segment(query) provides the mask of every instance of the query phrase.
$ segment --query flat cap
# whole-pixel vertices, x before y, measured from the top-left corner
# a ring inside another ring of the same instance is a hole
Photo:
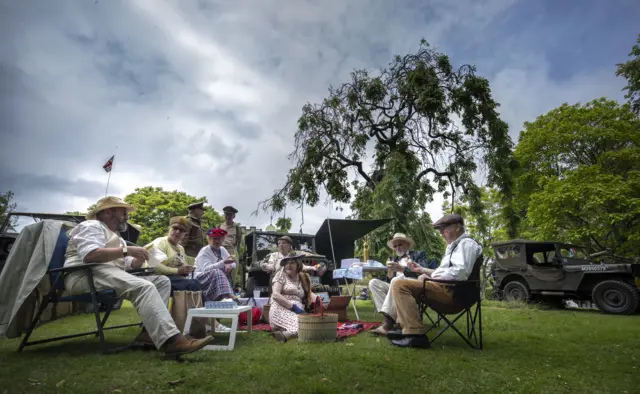
[[[455,224],[459,224],[464,225],[464,221],[462,216],[458,214],[448,214],[441,217],[437,222],[433,223],[433,227],[436,229],[447,227],[447,226]]]
[[[227,212],[238,213],[238,210],[235,208],[231,206],[226,206],[223,208],[223,212]]]
[[[293,246],[293,241],[290,237],[285,235],[277,239],[277,241],[282,241],[280,240],[287,242],[292,246]]]
[[[190,229],[191,226],[189,222],[186,217],[182,216],[175,216],[170,219],[170,226],[176,224],[181,225],[187,229],[187,230]]]
[[[198,209],[196,208],[204,209],[204,201],[199,201],[201,202],[197,202],[190,205],[188,207],[189,210]]]

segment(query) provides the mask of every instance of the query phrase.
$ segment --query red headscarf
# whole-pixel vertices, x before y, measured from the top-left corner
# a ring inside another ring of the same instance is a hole
[[[224,229],[218,228],[212,228],[207,231],[207,236],[212,237],[223,237],[227,235],[228,233]]]

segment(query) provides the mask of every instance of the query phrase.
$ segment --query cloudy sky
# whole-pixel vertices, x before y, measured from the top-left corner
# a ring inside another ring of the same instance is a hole
[[[603,96],[622,100],[624,81],[615,77],[615,63],[624,62],[639,32],[640,3],[636,0],[481,0],[415,0],[394,2],[381,0],[232,1],[186,0],[0,0],[0,192],[14,190],[19,210],[55,212],[82,210],[105,194],[107,175],[101,167],[118,146],[109,192],[123,197],[138,187],[153,185],[205,197],[218,209],[227,204],[237,206],[241,223],[265,227],[270,216],[248,217],[260,199],[266,198],[285,181],[298,116],[304,103],[321,101],[330,85],[346,81],[354,68],[378,69],[387,65],[393,56],[417,49],[421,37],[452,57],[453,64],[476,63],[479,74],[487,77],[516,142],[522,123],[565,102],[583,102]],[[350,212],[323,205],[305,209],[303,231],[314,233],[325,217],[342,217]],[[287,211],[298,232],[302,216],[291,207]],[[440,214],[441,198],[426,208],[434,217]]]

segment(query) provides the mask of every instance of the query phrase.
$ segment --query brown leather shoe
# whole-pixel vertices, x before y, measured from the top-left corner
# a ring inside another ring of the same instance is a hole
[[[168,345],[164,348],[165,357],[177,357],[182,355],[191,353],[199,350],[213,342],[214,338],[210,336],[208,336],[202,339],[189,339],[182,337],[174,342]]]
[[[132,348],[136,348],[149,349],[155,348],[155,345],[149,335],[147,331],[142,331],[134,340],[130,345]]]

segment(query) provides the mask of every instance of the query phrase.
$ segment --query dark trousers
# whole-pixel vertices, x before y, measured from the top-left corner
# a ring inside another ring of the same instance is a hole
[[[201,285],[197,280],[193,279],[189,279],[182,276],[176,275],[172,275],[167,277],[170,279],[172,292],[175,291],[201,291]]]

